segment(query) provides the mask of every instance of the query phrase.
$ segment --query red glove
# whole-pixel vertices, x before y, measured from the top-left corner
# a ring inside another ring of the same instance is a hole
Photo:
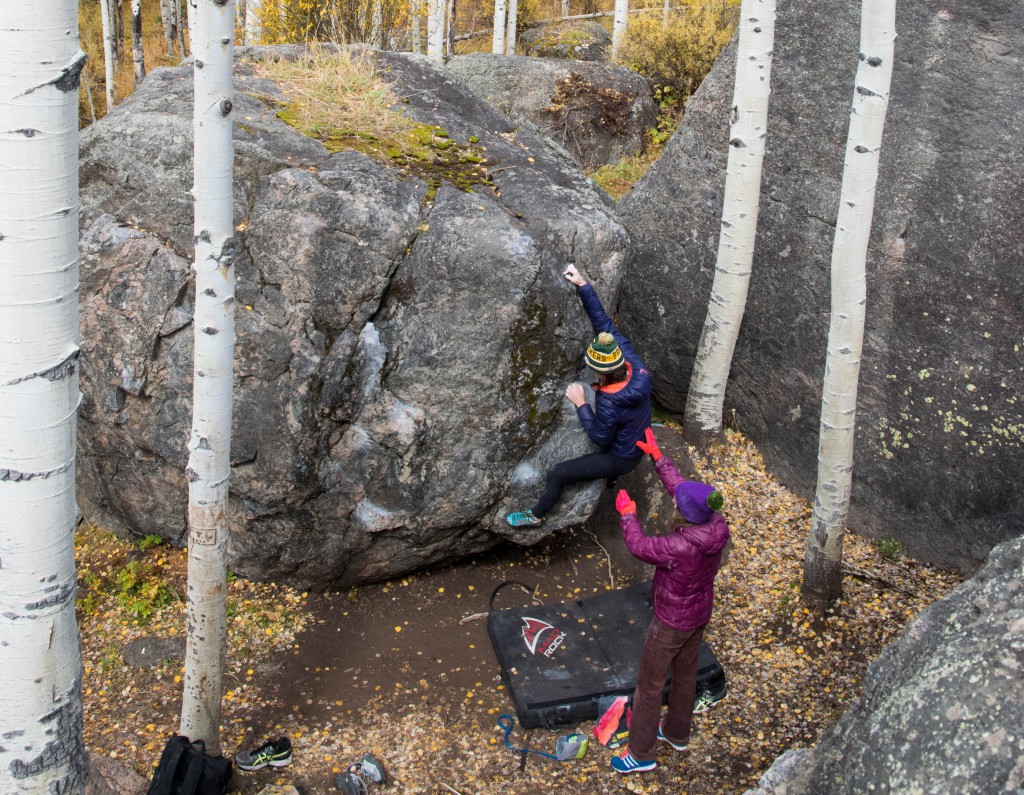
[[[615,504],[616,509],[621,515],[632,514],[636,514],[637,510],[635,501],[631,500],[626,490],[622,489],[618,493]]]
[[[663,456],[658,446],[655,437],[651,428],[645,429],[645,436],[646,442],[637,441],[636,446],[646,453],[651,455],[652,459],[656,462]]]

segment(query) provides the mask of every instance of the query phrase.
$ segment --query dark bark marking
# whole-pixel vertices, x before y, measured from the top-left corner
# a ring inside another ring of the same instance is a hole
[[[231,100],[227,99],[221,100],[219,108],[222,116],[226,117],[232,112],[233,106]],[[225,41],[221,43],[229,43]]]
[[[863,86],[857,86],[856,90],[859,95],[866,97],[879,97],[880,95]]]
[[[24,610],[31,611],[36,611],[65,604],[72,598],[75,590],[75,583],[65,583],[56,587],[56,592],[38,601],[26,604]]]
[[[53,85],[59,90],[65,93],[79,90],[80,75],[86,63],[88,55],[84,52],[80,52],[71,63],[62,70],[61,74],[57,79],[53,81]]]
[[[202,332],[209,335],[215,335],[220,332],[218,329],[211,327],[202,327]]]
[[[34,129],[30,128],[24,128],[13,131],[17,133],[22,133],[26,137],[30,138],[34,136],[38,131]]]
[[[54,367],[39,374],[42,377],[52,382],[62,379],[74,372],[80,353],[77,349],[63,361]]]
[[[86,777],[87,761],[82,740],[81,683],[78,679],[70,691],[58,699],[59,706],[41,719],[41,723],[52,723],[46,733],[55,738],[47,743],[39,755],[27,762],[19,759],[12,761],[9,770],[14,779],[23,779],[36,776],[45,771],[56,767],[69,766],[68,776],[50,785],[54,793],[68,793],[79,791]]]
[[[199,480],[199,474],[194,470],[190,467],[186,467],[186,473],[187,479],[190,483]]]

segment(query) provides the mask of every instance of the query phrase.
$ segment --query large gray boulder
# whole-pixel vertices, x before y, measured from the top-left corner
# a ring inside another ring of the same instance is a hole
[[[610,31],[598,22],[593,20],[568,20],[529,27],[519,36],[519,43],[525,55],[530,56],[588,61],[606,61],[611,45],[612,37]]]
[[[1024,541],[1024,536],[994,548],[985,567],[973,578],[920,614],[868,669],[863,695],[813,749],[786,752],[748,795],[860,795],[867,792],[942,795],[981,795],[1024,792],[1024,569]]]
[[[544,59],[475,53],[454,58],[447,64],[448,70],[464,78],[475,91],[517,123],[527,122],[537,128],[542,135],[563,147],[584,167],[592,169],[644,151],[649,130],[655,126],[658,110],[646,80],[636,72],[622,66],[560,59]]]
[[[853,496],[849,525],[863,535],[900,538],[917,558],[969,570],[979,564],[994,544],[1021,533],[1024,504],[1024,342],[1024,212],[1024,92],[1009,90],[1024,78],[1024,6],[1017,0],[954,0],[944,3],[898,3],[896,56],[868,263],[867,325],[860,383]],[[822,378],[829,317],[829,268],[843,158],[857,62],[860,5],[833,0],[797,0],[779,6],[758,235],[748,305],[732,367],[725,413],[757,443],[767,462],[786,484],[808,497],[814,490]],[[654,373],[656,399],[671,411],[682,412],[708,297],[717,245],[735,53],[731,46],[688,105],[685,120],[660,159],[619,205],[633,245],[620,316]]]
[[[502,515],[535,499],[548,463],[589,449],[563,390],[579,374],[590,327],[573,291],[559,274],[568,260],[581,264],[613,306],[628,241],[606,198],[560,150],[513,126],[454,76],[417,55],[373,54],[407,100],[405,113],[443,129],[461,145],[477,137],[494,182],[466,190],[444,183],[433,193],[423,181],[351,150],[334,154],[277,119],[283,89],[253,73],[257,49],[236,62],[237,342],[230,512],[230,567],[243,575],[320,589],[383,578],[483,550],[509,535],[527,543],[588,515],[599,495],[597,486],[574,491],[540,532],[511,534]],[[151,72],[141,89],[82,136],[82,200],[83,404],[79,426],[80,497],[84,514],[113,529],[183,542],[186,534],[186,444],[190,429],[192,356],[191,68]]]

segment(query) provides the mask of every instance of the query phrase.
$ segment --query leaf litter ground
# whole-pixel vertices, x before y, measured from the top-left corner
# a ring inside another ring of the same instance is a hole
[[[229,641],[222,738],[228,756],[276,736],[289,736],[295,751],[291,767],[235,774],[235,792],[254,795],[269,784],[293,784],[306,793],[330,793],[335,775],[369,751],[383,761],[393,780],[382,792],[526,795],[636,792],[693,795],[740,793],[752,786],[777,755],[790,747],[811,745],[859,695],[867,666],[920,610],[956,587],[958,576],[877,550],[886,547],[855,536],[846,537],[844,599],[824,617],[812,617],[799,603],[799,584],[810,505],[773,481],[752,443],[732,432],[724,446],[693,462],[699,474],[722,490],[734,539],[729,561],[717,578],[716,610],[706,637],[728,674],[729,696],[696,721],[689,751],[680,754],[662,746],[655,771],[623,777],[609,770],[610,752],[593,741],[584,760],[560,764],[531,755],[526,764],[506,748],[496,718],[514,712],[487,636],[484,618],[493,589],[510,579],[526,584],[546,604],[585,598],[612,588],[607,557],[590,535],[579,529],[562,532],[531,549],[509,545],[451,567],[334,594],[310,595],[281,586],[232,580],[229,590]],[[182,670],[180,659],[161,659],[147,669],[126,665],[123,653],[141,638],[180,638],[184,631],[185,553],[161,545],[147,551],[93,528],[84,528],[77,541],[84,664],[85,734],[88,751],[121,760],[148,778],[167,736],[177,728]],[[558,733],[516,727],[511,742],[551,753]],[[530,596],[509,586],[498,593],[495,608],[526,606]],[[133,578],[117,575],[134,562]],[[630,583],[615,571],[615,588]],[[590,734],[592,723],[575,729]]]

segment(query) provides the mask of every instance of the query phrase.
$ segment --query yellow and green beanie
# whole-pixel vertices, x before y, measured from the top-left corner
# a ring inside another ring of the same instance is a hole
[[[607,332],[601,332],[588,346],[585,356],[586,364],[598,373],[610,373],[619,369],[624,363],[624,357],[613,335]]]

